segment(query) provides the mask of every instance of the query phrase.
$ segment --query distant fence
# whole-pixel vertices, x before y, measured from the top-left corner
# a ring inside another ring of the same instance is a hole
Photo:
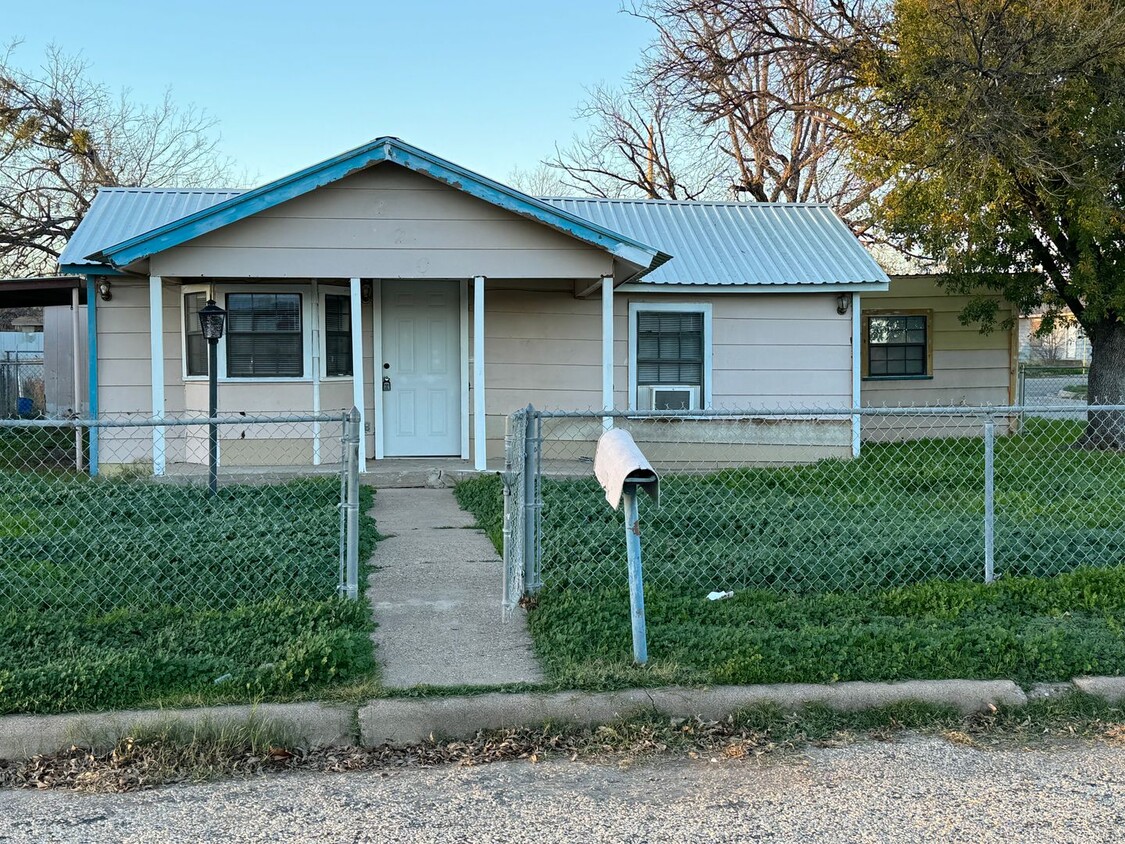
[[[662,477],[660,505],[641,505],[646,584],[701,595],[716,590],[765,589],[790,592],[821,592],[890,587],[937,579],[988,581],[1001,576],[1054,574],[1081,567],[1125,564],[1125,406],[1104,406],[1090,413],[1102,438],[1089,444],[1085,410],[1056,406],[715,411],[682,413],[520,411],[509,418],[506,442],[505,515],[506,606],[541,588],[620,588],[625,581],[621,515],[610,510],[593,475],[594,448],[607,423],[628,429]],[[1115,446],[1106,430],[1120,434]]]
[[[6,352],[0,359],[0,419],[25,418],[34,418],[43,414],[46,406],[43,357],[41,352],[34,353]]]
[[[283,418],[223,418],[215,420],[220,446],[248,430],[256,432],[255,463],[233,466],[220,460],[217,493],[210,495],[207,446],[210,421],[205,418],[115,419],[61,421],[0,420],[0,606],[12,611],[60,612],[67,616],[168,607],[221,610],[278,597],[320,600],[338,593],[356,597],[359,511],[358,412],[294,416]],[[159,476],[150,461],[134,460],[143,442],[149,455],[162,436],[165,443],[178,437],[202,445],[191,462],[167,463]],[[292,439],[312,436],[314,429],[327,457],[319,468],[293,461]],[[92,438],[98,439],[105,458],[95,478],[84,467]]]

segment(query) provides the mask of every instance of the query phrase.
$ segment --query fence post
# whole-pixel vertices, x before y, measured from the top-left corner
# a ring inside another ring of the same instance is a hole
[[[529,594],[535,594],[541,587],[539,575],[537,516],[539,484],[538,483],[540,418],[530,403],[525,410],[523,479],[524,485],[524,519],[523,534],[524,590]]]
[[[345,559],[345,579],[344,590],[348,600],[357,600],[359,595],[358,575],[359,537],[359,457],[361,418],[358,408],[353,406],[346,416],[344,422],[346,492],[344,505],[346,524]]]
[[[986,584],[995,581],[994,564],[994,534],[995,524],[994,501],[994,464],[995,420],[991,415],[984,418],[984,575]]]

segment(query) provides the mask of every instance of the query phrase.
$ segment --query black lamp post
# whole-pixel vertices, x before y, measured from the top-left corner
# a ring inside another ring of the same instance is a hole
[[[224,333],[226,311],[218,305],[210,298],[198,314],[202,333],[208,343],[209,351],[208,371],[209,377],[209,459],[209,496],[217,495],[217,425],[215,421],[217,414],[217,346]]]

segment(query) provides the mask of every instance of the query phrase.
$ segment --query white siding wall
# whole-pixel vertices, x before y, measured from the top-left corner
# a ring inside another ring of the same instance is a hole
[[[713,407],[753,409],[851,406],[851,319],[836,313],[835,294],[722,294],[702,295],[618,293],[615,297],[615,406],[628,408],[628,311],[630,302],[710,302],[713,316]],[[570,285],[509,281],[486,286],[486,365],[489,454],[493,459],[502,455],[505,415],[530,403],[540,408],[586,410],[601,407],[601,299],[575,299]]]

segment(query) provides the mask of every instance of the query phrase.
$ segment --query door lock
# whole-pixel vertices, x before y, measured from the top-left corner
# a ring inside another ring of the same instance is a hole
[[[392,389],[392,384],[390,376],[384,376],[382,379],[382,390],[385,392],[390,392]]]

